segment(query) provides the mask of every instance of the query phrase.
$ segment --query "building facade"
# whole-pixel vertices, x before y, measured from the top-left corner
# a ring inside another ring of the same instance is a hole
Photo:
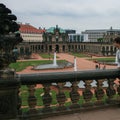
[[[112,35],[109,33],[110,31],[105,32],[108,34],[105,34],[104,32],[104,38],[103,36],[103,32],[102,30],[102,35],[97,38],[95,39],[97,39],[100,37],[102,37],[102,41],[94,41],[96,42],[88,41],[88,39],[89,39],[86,33],[82,34],[78,34],[74,33],[70,34],[63,29],[59,27],[57,25],[54,27],[50,27],[49,29],[43,30],[39,29],[35,30],[30,28],[27,31],[27,33],[25,33],[23,32],[24,29],[20,29],[21,34],[24,40],[20,45],[19,43],[18,49],[19,53],[25,55],[25,54],[30,52],[33,53],[54,53],[54,51],[57,51],[59,53],[79,52],[83,52],[96,55],[104,55],[106,56],[111,55],[115,55],[116,49],[113,45],[112,42],[109,41],[108,38],[118,36],[119,32],[113,32],[113,36],[109,36]],[[37,33],[34,33],[35,38],[34,38],[31,36],[27,37],[32,33],[33,36],[33,31],[36,32]],[[31,30],[32,30],[32,31],[28,31]],[[25,35],[25,34],[26,34],[26,38]],[[38,36],[39,33],[39,38]]]
[[[57,27],[51,27],[44,32],[43,35],[44,50],[45,49],[44,51],[47,52],[55,52],[53,51],[62,52],[66,52],[66,50],[67,44],[66,44],[68,41],[69,40],[68,35],[65,31],[64,29],[58,27],[58,25],[55,26]]]
[[[34,27],[28,23],[24,24],[21,23],[20,25],[20,29],[19,30],[23,39],[23,42],[42,42],[43,40],[42,35],[44,31],[45,30],[39,29],[38,29]]]
[[[87,30],[86,30],[81,33],[84,34],[88,35],[88,40],[86,41],[91,42],[99,42],[100,39],[104,40],[104,42],[110,42],[111,41],[112,42],[115,37],[120,35],[120,29],[113,29],[111,26],[110,29],[101,29]]]
[[[78,34],[74,33],[76,34],[68,34],[69,40],[67,41],[72,42],[79,42],[77,43],[82,42],[84,41],[84,35],[80,34],[76,33]]]
[[[18,45],[17,48],[20,55],[20,56],[29,55],[33,52],[35,52],[35,47],[34,49],[35,45],[34,47],[33,43],[37,43],[37,44],[42,42],[43,40],[43,39],[42,35],[45,30],[43,29],[38,29],[27,23],[25,24],[19,23],[20,27],[19,31],[20,31],[22,39],[23,37],[23,42]]]
[[[100,38],[104,38],[103,37],[105,34],[107,30],[104,30],[98,29],[96,30],[86,30],[81,33],[83,34],[87,34],[88,36],[88,42],[98,42],[99,37]]]
[[[120,29],[112,29],[112,27],[108,30],[107,30],[103,37],[104,41],[107,42],[113,42],[113,39],[116,37],[120,37]]]

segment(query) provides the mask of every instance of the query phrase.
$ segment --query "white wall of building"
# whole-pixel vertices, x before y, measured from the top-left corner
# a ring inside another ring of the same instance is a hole
[[[33,33],[35,34],[29,33],[21,33],[22,39],[23,37],[23,42],[42,42],[43,41],[42,34],[37,34]]]

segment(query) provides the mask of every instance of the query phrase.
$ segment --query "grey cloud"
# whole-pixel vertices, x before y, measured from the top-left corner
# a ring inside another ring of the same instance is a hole
[[[120,12],[119,5],[120,7],[120,1],[118,0],[99,0],[101,1],[95,0],[1,0],[2,3],[7,4],[5,5],[9,8],[13,10],[11,11],[17,16],[19,21],[28,22],[36,26],[42,25],[46,26],[50,26],[56,24],[56,23],[61,25],[62,26],[67,26],[78,29],[94,27],[103,27],[103,28],[107,26],[108,27],[112,25],[115,26],[119,26]]]

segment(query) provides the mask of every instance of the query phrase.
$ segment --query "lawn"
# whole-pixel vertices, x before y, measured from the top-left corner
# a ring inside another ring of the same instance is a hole
[[[44,64],[50,64],[54,61],[50,60],[37,60],[35,61],[21,61],[14,63],[12,63],[8,66],[11,68],[15,69],[17,72],[22,70],[29,66],[34,66]]]
[[[23,70],[27,67],[30,66],[34,66],[46,64],[52,64],[53,62],[53,60],[36,60],[34,61],[21,61],[14,63],[12,63],[8,66],[11,68],[15,69],[17,73],[18,72]],[[64,64],[65,60],[58,60],[56,61],[60,63],[63,62]]]
[[[93,61],[104,62],[115,62],[115,58],[113,57],[107,57],[103,58],[98,58],[92,59]],[[90,60],[91,60],[91,59],[90,58]]]
[[[87,54],[79,53],[71,53],[72,55],[77,57],[84,58],[88,60],[100,63],[101,63],[105,64],[103,63],[108,64],[114,64],[115,62],[115,57],[114,56],[112,57],[106,57],[108,56],[104,57],[98,57],[94,58],[91,56]]]
[[[80,58],[87,57],[91,57],[89,55],[82,53],[71,53],[71,55],[78,57],[82,57]]]
[[[106,57],[102,58],[91,58],[87,60],[91,60],[101,62],[115,62],[115,57]],[[90,55],[82,53],[70,53],[74,56],[79,57],[92,57]]]
[[[53,59],[54,58],[54,54],[45,54],[44,53],[40,54],[41,57],[47,59]],[[56,58],[59,58],[57,55]]]

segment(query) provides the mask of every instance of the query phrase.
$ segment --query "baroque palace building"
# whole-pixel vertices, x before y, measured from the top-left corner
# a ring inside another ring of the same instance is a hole
[[[96,55],[104,55],[106,56],[111,55],[115,55],[116,49],[113,45],[112,42],[113,38],[120,35],[120,30],[115,30],[111,28],[111,29],[106,30],[104,34],[103,34],[103,30],[102,33],[100,35],[102,34],[104,35],[100,37],[100,40],[97,40],[93,42],[89,41],[88,37],[85,37],[90,35],[88,34],[76,34],[74,30],[73,34],[71,31],[60,28],[57,24],[55,27],[51,27],[48,29],[38,29],[34,27],[29,24],[20,24],[20,29],[21,35],[23,38],[23,42],[18,45],[17,48],[20,55],[25,55],[31,53],[52,53],[55,51],[59,52],[57,53],[62,53],[62,52],[66,53],[71,52],[83,52]],[[92,34],[94,34],[93,32],[92,30]]]
[[[27,55],[32,53],[34,52],[38,52],[36,51],[39,47],[39,42],[40,44],[43,40],[42,34],[46,31],[43,29],[38,29],[34,27],[28,23],[24,24],[20,23],[19,22],[20,28],[19,30],[23,39],[23,42],[21,43],[17,46],[18,52],[20,55],[21,56]]]

